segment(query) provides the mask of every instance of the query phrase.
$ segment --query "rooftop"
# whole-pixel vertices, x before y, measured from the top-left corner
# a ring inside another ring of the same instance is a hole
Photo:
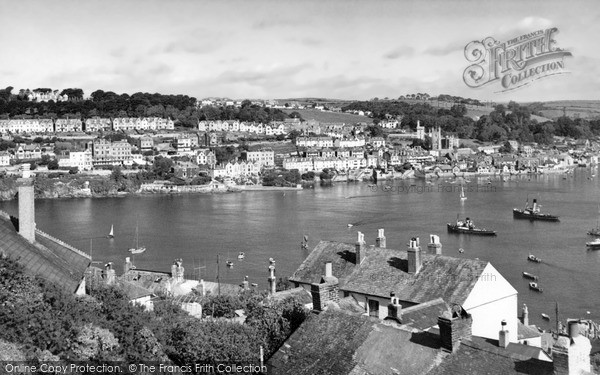
[[[484,261],[451,257],[440,255],[430,255],[421,249],[422,267],[416,275],[408,273],[407,251],[365,246],[365,258],[359,266],[355,265],[356,253],[354,244],[326,241],[321,241],[290,278],[290,281],[310,284],[319,283],[324,271],[324,262],[332,261],[333,276],[338,277],[340,290],[387,298],[392,290],[400,300],[416,303],[423,303],[440,298],[449,303],[463,304],[488,263]]]

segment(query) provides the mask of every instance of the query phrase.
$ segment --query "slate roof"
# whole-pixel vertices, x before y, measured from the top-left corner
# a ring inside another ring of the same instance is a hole
[[[437,298],[437,299],[406,308],[401,310],[401,324],[409,326],[421,330],[425,330],[437,325],[438,317],[451,308],[442,298]]]
[[[74,293],[80,284],[91,261],[90,256],[69,245],[38,230],[35,235],[36,243],[32,244],[17,233],[18,219],[0,211],[0,252],[15,259],[24,266],[26,272],[40,277],[59,286],[68,293]]]
[[[363,316],[351,315],[331,308],[321,314],[312,316],[301,325],[298,329],[270,359],[267,363],[268,373],[279,374],[309,375],[316,374],[340,375],[349,374],[382,375],[391,374],[426,374],[442,353],[436,343],[428,342],[425,346],[417,339],[419,335],[397,327],[385,324],[377,319]]]
[[[518,338],[519,340],[524,339],[536,338],[541,336],[541,334],[536,327],[537,326],[531,325],[527,326],[523,324],[519,319],[518,322]]]
[[[490,340],[477,337],[474,337],[470,340],[463,340],[456,352],[446,357],[444,361],[428,375],[460,374],[465,375],[473,374],[482,375],[497,375],[522,374],[545,375],[553,374],[553,363],[534,359],[530,355],[514,353],[497,345],[497,340]]]
[[[408,274],[407,251],[373,247],[366,247],[364,251],[366,256],[360,266],[355,265],[356,254],[354,244],[325,241],[321,241],[290,278],[290,281],[309,284],[319,282],[324,270],[324,262],[332,261],[333,276],[338,277],[340,290],[387,298],[392,290],[400,300],[416,303],[424,303],[441,297],[448,303],[463,304],[471,291],[488,262],[477,260],[427,254],[425,250],[421,248],[422,267],[416,275]]]

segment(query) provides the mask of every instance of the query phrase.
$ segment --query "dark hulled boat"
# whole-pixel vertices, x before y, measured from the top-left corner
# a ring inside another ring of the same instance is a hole
[[[527,272],[523,272],[523,277],[529,279],[536,281],[538,280],[538,276],[532,274]]]
[[[514,208],[513,213],[514,218],[523,219],[535,220],[548,221],[558,222],[559,220],[558,216],[539,212],[541,207],[537,205],[537,200],[533,198],[533,206],[529,208],[528,201],[526,204],[524,209],[520,209]]]
[[[543,292],[543,289],[535,282],[530,282],[529,284],[529,288],[535,291],[539,292]]]
[[[541,259],[536,257],[535,255],[529,254],[527,258],[527,260],[533,262],[537,263],[541,263]]]
[[[465,226],[460,226],[457,224],[453,224],[447,223],[448,232],[453,233],[460,233],[477,235],[488,236],[496,236],[496,231],[490,230],[483,228],[477,228],[473,227],[473,228]]]

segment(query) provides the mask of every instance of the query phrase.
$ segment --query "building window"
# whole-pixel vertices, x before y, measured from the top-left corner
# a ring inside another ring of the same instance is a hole
[[[375,300],[368,300],[369,314],[369,316],[376,317],[380,316],[379,315],[379,302]]]

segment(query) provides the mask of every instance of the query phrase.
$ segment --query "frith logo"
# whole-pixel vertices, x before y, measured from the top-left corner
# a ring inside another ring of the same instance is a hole
[[[473,64],[466,68],[463,75],[464,82],[470,87],[476,88],[494,82],[498,80],[502,88],[501,92],[515,89],[521,87],[541,78],[559,74],[568,73],[565,69],[564,58],[572,54],[555,46],[556,42],[553,37],[558,31],[557,27],[544,30],[540,30],[514,38],[502,43],[491,37],[486,38],[481,41],[474,41],[465,46],[465,58]]]

